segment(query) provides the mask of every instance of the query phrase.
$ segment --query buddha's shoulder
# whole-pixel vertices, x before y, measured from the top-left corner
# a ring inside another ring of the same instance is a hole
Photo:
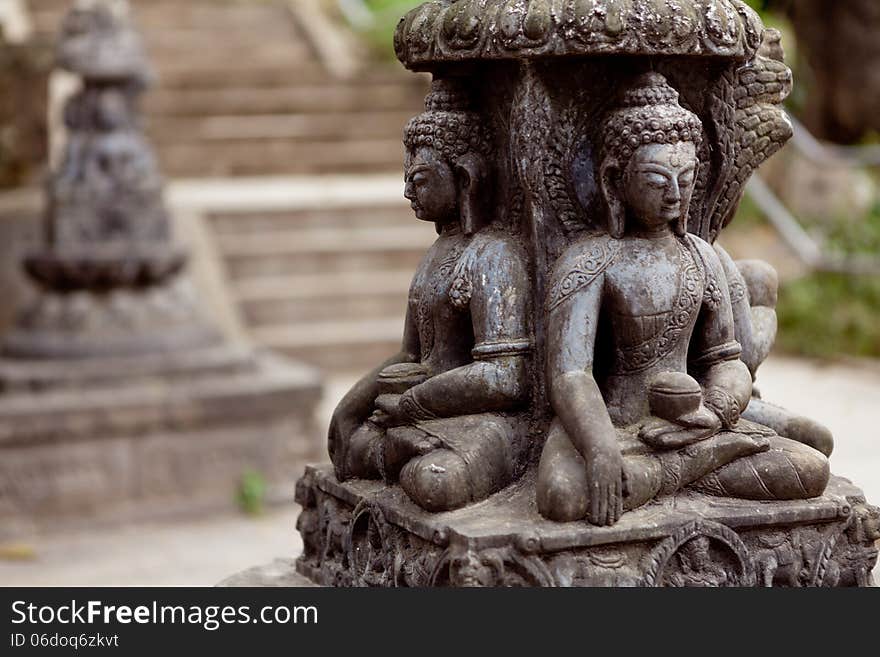
[[[684,237],[684,239],[693,252],[698,255],[703,265],[711,272],[723,272],[723,266],[719,254],[713,246],[698,236],[688,232]]]
[[[548,301],[549,308],[553,309],[577,292],[590,286],[613,265],[621,246],[620,241],[605,234],[587,234],[579,237],[568,246],[558,258],[553,268]]]
[[[466,248],[462,258],[469,262],[470,268],[477,268],[489,275],[493,272],[515,270],[525,271],[527,267],[527,252],[523,244],[515,236],[500,230],[495,231],[484,231],[474,236]]]
[[[599,272],[607,268],[616,258],[621,246],[620,241],[602,233],[582,235],[567,246],[557,260],[554,267],[554,278],[558,275],[564,275],[573,270],[577,270],[584,273]]]

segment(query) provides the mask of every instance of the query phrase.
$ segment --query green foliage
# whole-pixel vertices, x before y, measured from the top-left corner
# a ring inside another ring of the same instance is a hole
[[[368,8],[376,12],[382,12],[399,11],[401,15],[410,9],[422,4],[423,0],[365,0],[365,3]]]
[[[265,477],[259,472],[253,469],[249,469],[244,471],[241,477],[236,495],[236,501],[239,507],[244,513],[254,516],[262,514],[264,509],[266,493],[268,487]]]
[[[784,349],[805,355],[826,357],[841,354],[869,357],[880,357],[880,276],[852,276],[843,274],[815,273],[802,279],[788,283],[781,288],[778,314],[780,323],[779,344]],[[840,219],[826,229],[826,244],[831,251],[841,254],[859,254],[880,259],[880,201],[864,219]]]
[[[838,353],[866,357],[880,357],[880,277],[859,276],[825,273],[815,273],[804,278],[785,284],[781,287],[778,307],[779,327],[778,345],[786,351],[816,357],[832,357]]]
[[[767,223],[760,209],[747,193],[743,197],[737,210],[736,214],[729,227],[723,229],[727,232],[732,231],[748,231],[756,227]]]
[[[880,200],[878,200],[868,215],[863,220],[843,218],[834,222],[828,230],[826,237],[829,248],[834,251],[844,254],[861,254],[872,255],[880,259]]]
[[[832,358],[841,354],[862,357],[880,357],[880,277],[862,276],[817,272],[796,280],[785,282],[780,287],[778,311],[779,331],[777,342],[778,348],[789,353],[824,358]],[[834,222],[827,221],[809,226],[811,231],[822,233],[827,250],[840,255],[862,255],[880,258],[880,201],[867,216],[858,218],[841,218]],[[725,230],[749,234],[766,221],[755,204],[746,195],[731,226]]]
[[[374,26],[365,32],[365,37],[378,55],[385,59],[394,59],[393,44],[393,36],[400,18],[413,8],[420,5],[425,0],[365,0],[365,5],[372,11],[375,21]]]
[[[745,0],[746,4],[748,5],[762,16],[762,18],[766,18],[769,10],[770,0]]]

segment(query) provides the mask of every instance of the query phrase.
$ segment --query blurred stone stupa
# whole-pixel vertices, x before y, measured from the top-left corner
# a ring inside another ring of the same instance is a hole
[[[40,289],[34,304],[24,309],[4,341],[0,370],[0,525],[12,532],[82,518],[125,518],[230,505],[243,472],[254,470],[271,482],[288,481],[296,463],[314,453],[312,415],[321,390],[316,374],[308,369],[227,341],[204,313],[186,273],[187,252],[173,241],[169,214],[163,200],[163,181],[153,152],[142,133],[136,103],[152,76],[140,38],[127,19],[127,11],[94,2],[90,7],[74,7],[64,21],[56,55],[59,67],[80,77],[82,87],[68,102],[63,113],[67,139],[60,166],[48,179],[45,243],[25,255],[23,268]]]

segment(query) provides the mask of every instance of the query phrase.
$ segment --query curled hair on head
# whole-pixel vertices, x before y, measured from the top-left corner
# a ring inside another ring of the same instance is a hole
[[[625,169],[636,150],[643,145],[690,143],[698,150],[702,141],[703,126],[700,118],[679,104],[679,94],[659,72],[648,72],[639,76],[621,96],[619,106],[610,112],[603,123],[601,131],[602,138],[601,149],[602,162],[600,174],[600,182],[609,210],[609,231],[613,237],[621,237],[624,231],[625,211],[620,202],[611,192],[612,182],[609,178],[612,168],[619,174]],[[676,229],[677,234],[685,234],[687,220],[685,209]]]
[[[408,121],[404,131],[404,146],[411,152],[424,147],[433,149],[454,171],[468,191],[462,205],[462,223],[466,234],[477,230],[476,222],[480,214],[480,196],[477,192],[487,175],[486,162],[492,151],[492,139],[491,130],[481,114],[472,110],[470,96],[459,81],[452,79],[435,79],[425,102],[426,111]]]
[[[404,129],[404,143],[407,149],[414,150],[421,147],[431,147],[452,165],[458,158],[471,153],[486,156],[491,152],[491,137],[487,126],[479,113],[472,111],[469,96],[459,82],[447,79],[436,79],[433,83],[425,102],[426,111],[410,120]]]
[[[654,71],[638,76],[633,86],[622,94],[620,106],[609,114],[604,122],[602,132],[603,136],[602,151],[604,157],[614,157],[624,166],[639,146],[650,144],[673,144],[683,142],[693,143],[698,149],[701,143],[703,127],[698,116],[679,105],[679,93],[669,84],[664,76]]]

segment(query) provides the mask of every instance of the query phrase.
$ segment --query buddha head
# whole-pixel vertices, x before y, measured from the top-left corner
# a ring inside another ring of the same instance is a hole
[[[482,199],[488,172],[487,159],[491,151],[491,141],[488,127],[479,114],[471,110],[468,94],[454,80],[434,80],[426,101],[426,111],[410,120],[405,129],[404,142],[406,149],[405,174],[405,197],[410,200],[417,218],[435,223],[439,231],[444,225],[459,222],[464,232],[470,234],[479,229]]]
[[[679,94],[660,73],[650,72],[640,76],[622,97],[620,106],[609,114],[602,127],[602,150],[599,181],[608,212],[608,230],[612,237],[619,238],[628,230],[655,232],[670,228],[678,235],[686,234],[689,206],[695,183],[699,161],[697,155],[702,136],[702,125],[699,118],[679,104]]]

